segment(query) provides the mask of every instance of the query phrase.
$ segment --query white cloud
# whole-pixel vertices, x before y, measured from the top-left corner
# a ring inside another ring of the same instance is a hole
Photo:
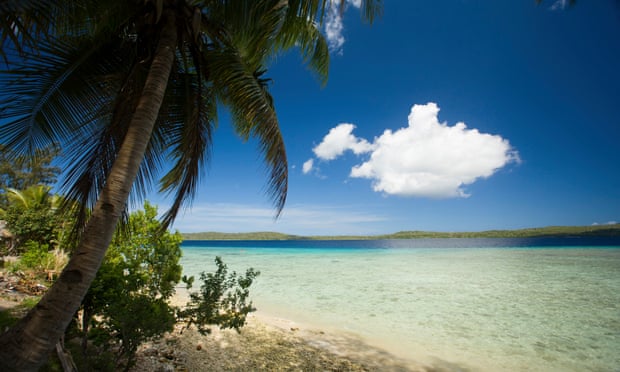
[[[604,223],[601,224],[597,222],[592,223],[593,226],[606,225],[612,225],[619,224],[617,223],[619,222],[611,220],[613,221],[608,221]]]
[[[568,0],[557,0],[551,5],[550,9],[553,10],[564,10],[568,5]]]
[[[303,165],[302,170],[304,174],[306,174],[310,172],[313,168],[313,165],[314,161],[312,158],[303,163]]]
[[[342,53],[342,47],[345,43],[345,39],[343,35],[344,27],[342,16],[339,9],[340,5],[340,1],[332,1],[328,7],[324,22],[324,29],[330,51],[338,53]],[[361,5],[361,0],[347,0],[346,3],[351,5],[359,9]]]
[[[343,35],[343,31],[344,27],[342,17],[339,11],[338,6],[333,3],[328,9],[326,14],[324,27],[325,33],[328,42],[329,50],[339,52],[344,44],[345,40]]]
[[[463,187],[473,183],[480,178],[489,177],[499,169],[511,162],[519,162],[518,154],[502,136],[481,133],[476,129],[468,129],[464,123],[460,122],[453,126],[438,122],[439,107],[434,103],[423,105],[414,105],[408,118],[408,126],[394,131],[388,129],[372,143],[351,134],[354,128],[353,124],[341,124],[331,130],[321,143],[313,149],[318,158],[329,160],[333,160],[349,148],[357,154],[370,153],[368,160],[351,168],[350,177],[372,179],[374,191],[392,195],[439,198],[460,197],[469,197]]]
[[[343,154],[346,150],[350,150],[357,154],[367,153],[372,149],[372,145],[367,140],[358,138],[351,133],[355,127],[353,124],[343,123],[331,129],[327,135],[323,139],[321,143],[313,148],[313,151],[318,158],[322,160],[332,160]]]

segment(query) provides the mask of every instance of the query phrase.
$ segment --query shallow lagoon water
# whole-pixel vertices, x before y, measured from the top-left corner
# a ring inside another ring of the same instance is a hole
[[[612,239],[422,239],[418,240],[370,241],[184,242],[182,263],[185,274],[196,275],[201,271],[214,269],[214,256],[221,256],[231,269],[241,272],[251,266],[262,273],[251,291],[256,306],[261,312],[333,330],[349,332],[400,357],[455,370],[500,371],[619,371],[620,365],[620,244]]]

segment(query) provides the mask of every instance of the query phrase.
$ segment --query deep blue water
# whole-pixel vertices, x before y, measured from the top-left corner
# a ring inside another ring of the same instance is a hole
[[[517,247],[525,248],[556,247],[560,248],[569,247],[620,247],[620,237],[542,237],[538,238],[438,238],[404,239],[362,240],[203,240],[184,241],[182,246],[193,247],[201,247],[224,248],[228,247],[241,248],[273,248],[336,249],[381,249],[404,248],[486,248]]]

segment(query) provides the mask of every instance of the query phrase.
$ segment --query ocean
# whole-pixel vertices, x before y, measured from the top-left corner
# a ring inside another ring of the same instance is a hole
[[[259,312],[312,325],[316,328],[351,334],[398,357],[457,371],[620,371],[620,238],[586,238],[486,239],[435,239],[335,241],[185,241],[182,246],[184,274],[198,276],[199,272],[214,270],[214,256],[220,256],[230,269],[242,273],[250,266],[262,272],[251,289],[251,297]]]

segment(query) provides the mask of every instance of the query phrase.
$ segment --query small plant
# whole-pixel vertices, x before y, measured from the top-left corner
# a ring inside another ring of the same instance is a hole
[[[41,243],[33,241],[28,241],[25,245],[26,249],[21,258],[19,267],[25,270],[33,270],[35,276],[46,276],[49,281],[53,280],[56,274],[60,273],[68,261],[68,256],[63,250],[56,248],[50,251],[48,244]]]
[[[54,259],[54,255],[49,252],[49,248],[48,244],[39,243],[34,241],[28,241],[25,245],[25,251],[21,258],[21,262],[24,267],[38,272],[43,272],[50,267],[53,266]]]
[[[249,288],[255,279],[260,273],[251,268],[247,270],[245,276],[237,275],[235,271],[229,274],[227,266],[220,257],[215,257],[217,269],[214,273],[201,273],[200,278],[203,283],[199,291],[190,294],[190,300],[185,309],[179,311],[179,318],[186,320],[186,328],[194,324],[202,335],[212,332],[208,325],[218,325],[221,329],[232,328],[238,331],[245,323],[247,314],[256,310],[248,299],[249,295]],[[190,287],[194,277],[183,277],[184,282]]]

